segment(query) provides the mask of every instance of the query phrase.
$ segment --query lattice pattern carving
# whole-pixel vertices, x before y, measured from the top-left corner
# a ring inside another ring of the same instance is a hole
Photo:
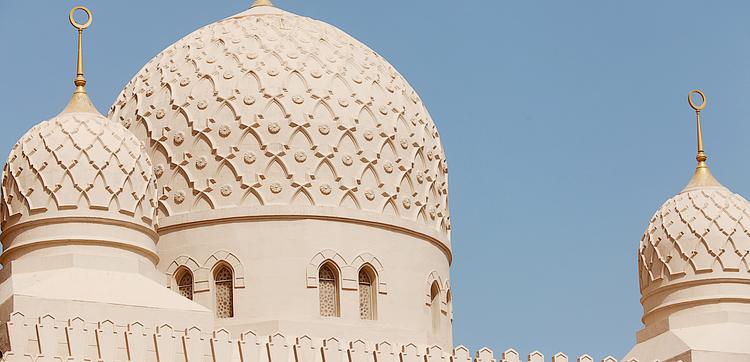
[[[156,195],[152,165],[140,140],[121,125],[97,114],[89,113],[65,113],[34,126],[13,147],[3,171],[2,223],[5,230],[9,221],[21,221],[32,214],[44,211],[46,216],[53,216],[61,210],[86,210],[85,215],[98,214],[105,217],[105,213],[151,226],[155,220]]]
[[[215,274],[216,296],[216,314],[218,318],[230,318],[234,316],[233,309],[233,274],[229,267],[221,265]]]
[[[326,317],[334,317],[338,316],[338,286],[336,273],[329,265],[325,265],[320,268],[319,275],[319,283],[320,315]]]
[[[358,279],[359,287],[359,301],[360,317],[361,319],[370,320],[374,319],[374,300],[373,283],[369,274],[365,269],[359,271]]]
[[[179,293],[183,296],[193,301],[193,275],[190,271],[182,270],[180,275],[179,273],[177,283]]]
[[[310,205],[349,208],[396,216],[420,223],[446,235],[449,231],[447,168],[437,129],[416,93],[393,67],[371,49],[330,25],[275,9],[259,7],[247,12],[201,28],[168,48],[151,60],[127,85],[111,109],[110,118],[122,123],[149,145],[160,189],[160,211],[167,215],[238,206],[279,205]]]
[[[749,278],[748,267],[750,248],[750,206],[744,198],[724,188],[705,188],[683,192],[665,202],[653,217],[640,243],[639,258],[640,280],[642,290],[657,281],[666,283],[684,276],[708,272],[738,272],[738,276]]]

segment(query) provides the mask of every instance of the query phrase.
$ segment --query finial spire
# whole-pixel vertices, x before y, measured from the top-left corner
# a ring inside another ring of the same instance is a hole
[[[85,87],[86,81],[84,77],[82,42],[82,36],[83,30],[89,27],[92,21],[92,14],[85,6],[75,6],[69,13],[69,21],[78,31],[77,63],[77,73],[74,82],[76,86],[76,93],[86,93]],[[83,25],[77,22],[74,17],[76,11],[81,10],[87,15],[87,20]]]
[[[92,22],[92,14],[89,9],[83,6],[75,6],[69,13],[69,19],[70,23],[78,32],[77,58],[76,75],[74,82],[76,87],[72,97],[65,109],[62,113],[75,112],[87,112],[98,113],[87,95],[85,86],[86,82],[84,75],[82,41],[83,30],[89,27]],[[74,18],[75,14],[79,10],[83,11],[87,17],[86,23],[82,24],[78,23]]]
[[[273,6],[271,0],[255,0],[251,6],[249,7],[252,8],[259,6]]]
[[[697,136],[697,154],[696,159],[698,162],[698,167],[707,167],[706,160],[707,162],[707,157],[704,151],[700,113],[705,107],[707,101],[703,92],[697,89],[689,92],[688,97],[688,102],[690,106],[694,110],[696,114]],[[701,99],[701,103],[697,106],[694,102],[693,97],[695,94],[699,95]]]
[[[683,191],[699,187],[705,187],[716,186],[721,187],[721,185],[712,175],[707,164],[707,157],[704,151],[701,120],[700,114],[707,104],[707,100],[703,92],[697,89],[689,92],[688,95],[688,102],[690,106],[696,113],[697,141],[697,152],[696,159],[698,163],[693,177]],[[696,104],[692,98],[696,94],[701,97],[700,104]]]

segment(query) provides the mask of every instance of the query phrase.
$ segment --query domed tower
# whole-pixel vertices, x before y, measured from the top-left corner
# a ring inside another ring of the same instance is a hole
[[[624,360],[637,359],[641,361],[746,361],[750,359],[750,272],[750,205],[747,200],[724,187],[713,177],[706,163],[707,158],[704,152],[700,120],[700,112],[706,105],[704,94],[693,90],[688,97],[691,106],[696,110],[698,130],[698,164],[694,176],[681,192],[664,203],[654,215],[641,240],[638,257],[644,328],[637,333],[637,344]],[[695,104],[691,96],[700,95],[701,105]]]
[[[140,140],[121,125],[99,114],[87,96],[81,53],[82,32],[91,22],[91,15],[85,7],[76,7],[70,13],[70,21],[78,30],[78,67],[74,92],[68,105],[60,114],[33,127],[13,147],[3,171],[2,192],[2,271],[0,275],[0,307],[5,320],[15,311],[34,317],[51,315],[62,320],[79,317],[89,322],[110,321],[118,325],[137,322],[152,327],[166,323],[175,328],[185,328],[194,325],[207,329],[213,328],[212,314],[207,309],[163,288],[163,275],[157,272],[156,191],[151,162]],[[76,10],[83,10],[89,17],[85,24],[78,24],[73,17]]]
[[[199,29],[155,56],[129,83],[111,108],[110,119],[122,123],[148,145],[159,189],[159,269],[172,278],[171,287],[189,291],[190,297],[215,311],[217,325],[235,331],[250,329],[263,334],[279,332],[318,337],[338,336],[377,340],[385,338],[451,346],[450,225],[447,203],[447,168],[437,129],[415,91],[393,67],[371,49],[331,25],[278,9],[266,1],[258,1],[248,10]]]

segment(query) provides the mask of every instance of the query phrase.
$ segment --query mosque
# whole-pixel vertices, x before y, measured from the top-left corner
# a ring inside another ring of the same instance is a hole
[[[538,351],[524,356],[512,349],[497,353],[485,348],[473,354],[452,340],[451,237],[446,158],[436,126],[416,92],[390,64],[371,49],[331,25],[281,10],[266,0],[256,0],[248,10],[196,30],[155,56],[125,86],[105,118],[87,98],[82,36],[93,20],[85,7],[75,7],[68,16],[78,35],[78,57],[73,96],[61,113],[33,127],[13,146],[2,173],[2,253],[0,257],[0,349],[3,361],[422,362],[540,362],[548,360]],[[698,118],[698,165],[688,185],[654,213],[637,249],[644,324],[630,353],[622,359],[607,357],[601,361],[728,362],[750,361],[750,204],[723,186],[710,173],[702,143],[700,112],[707,103],[702,93],[694,90],[688,99]],[[590,355],[570,357],[560,352],[550,358],[555,362],[594,362]],[[73,16],[78,10],[86,13],[87,21],[81,25]]]

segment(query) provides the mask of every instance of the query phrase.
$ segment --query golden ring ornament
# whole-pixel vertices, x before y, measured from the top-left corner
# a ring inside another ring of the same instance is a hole
[[[80,31],[84,30],[90,26],[92,22],[92,14],[89,9],[83,6],[76,6],[70,10],[69,15],[69,20],[72,25]],[[87,21],[83,24],[78,23],[75,19],[74,16],[77,10],[82,10],[87,16]]]
[[[699,112],[700,111],[704,109],[706,105],[706,98],[703,92],[697,89],[693,90],[688,93],[688,100],[689,104],[694,110]],[[699,95],[701,99],[701,104],[697,106],[694,102],[692,97],[695,93]]]

